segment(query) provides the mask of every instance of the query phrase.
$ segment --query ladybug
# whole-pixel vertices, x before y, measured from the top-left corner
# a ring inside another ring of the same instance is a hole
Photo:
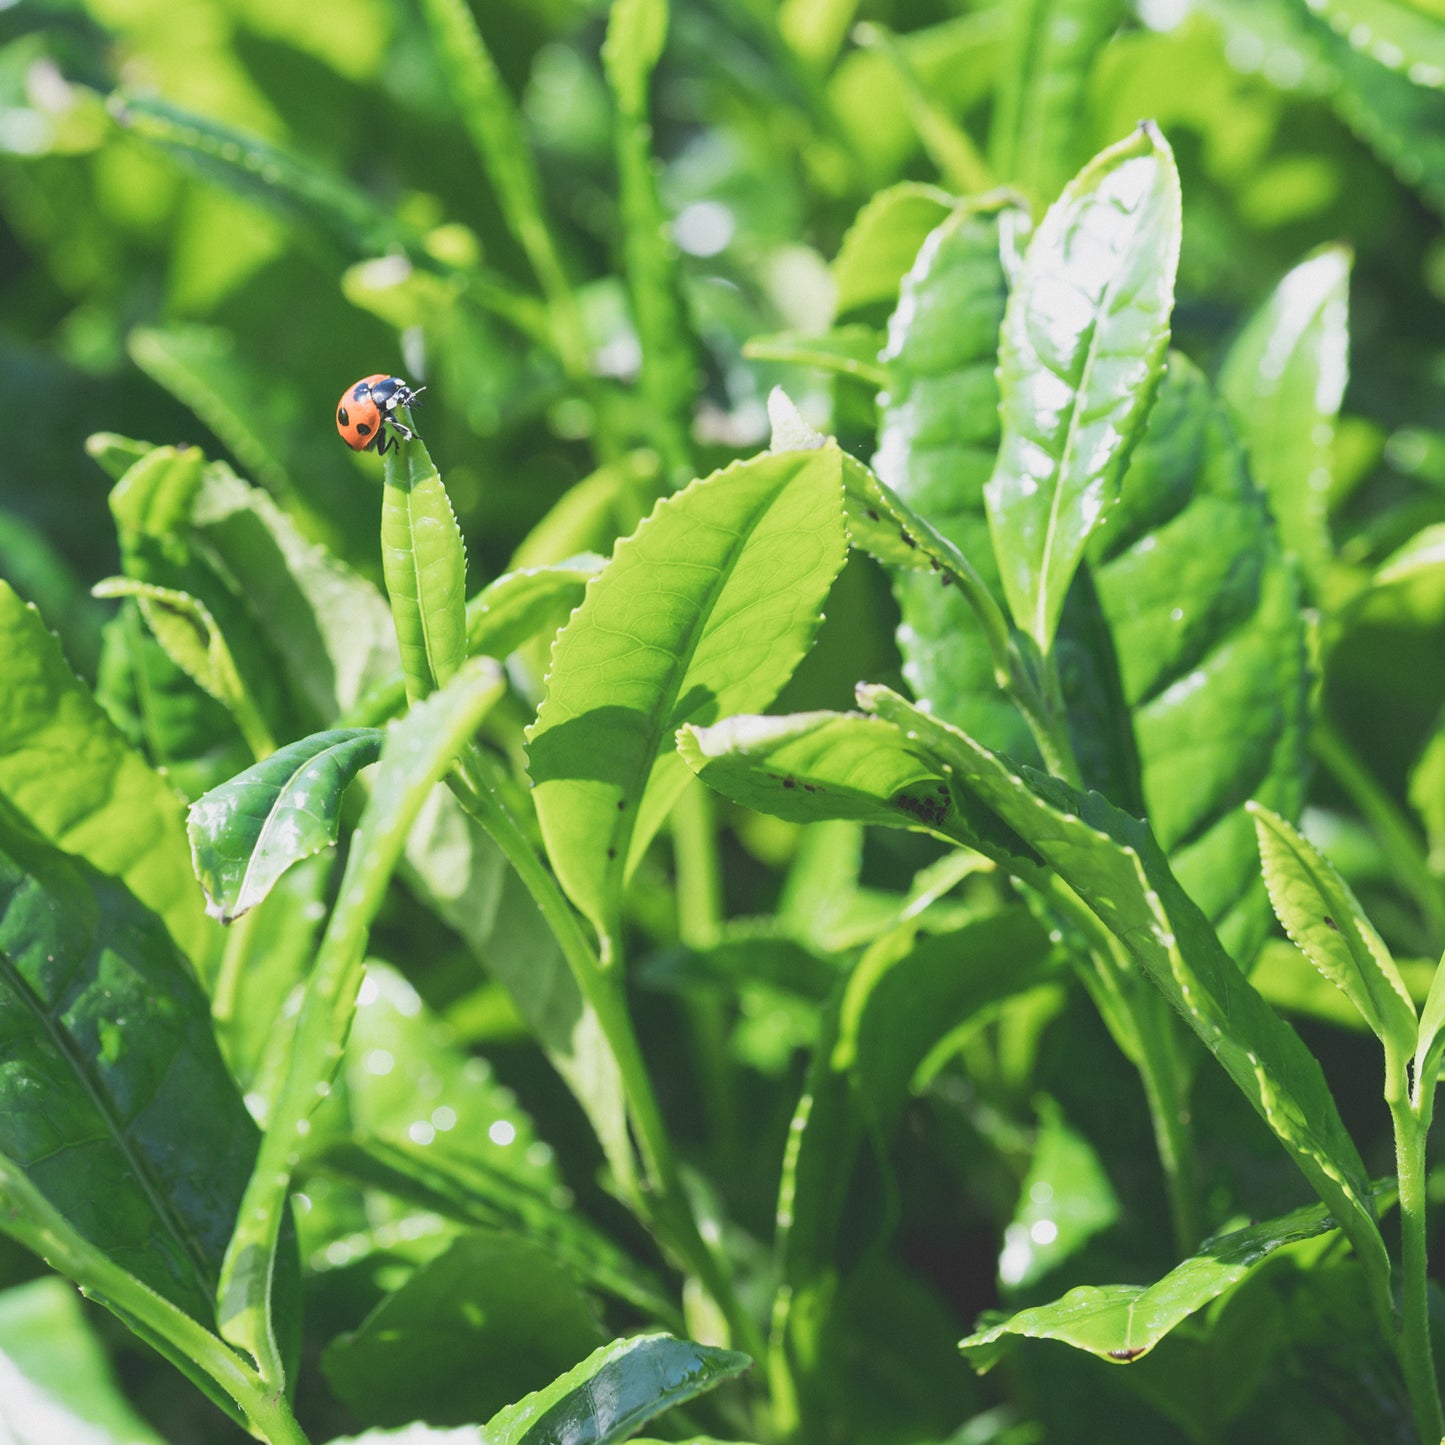
[[[399,377],[376,374],[361,379],[346,390],[339,401],[336,416],[337,428],[342,438],[353,450],[364,451],[374,446],[379,456],[396,444],[397,435],[408,441],[413,438],[414,432],[396,417],[397,408],[412,406],[424,387],[413,389]]]

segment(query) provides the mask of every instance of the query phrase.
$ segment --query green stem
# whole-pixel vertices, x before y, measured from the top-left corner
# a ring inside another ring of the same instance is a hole
[[[1411,822],[1328,719],[1321,717],[1316,721],[1311,743],[1316,757],[1356,805],[1373,830],[1399,883],[1412,895],[1433,937],[1445,936],[1445,892],[1429,866],[1420,840]]]
[[[1403,1088],[1388,1089],[1395,1135],[1401,1230],[1401,1315],[1398,1350],[1422,1445],[1436,1445],[1445,1435],[1445,1422],[1431,1348],[1428,1297],[1427,1200],[1425,1147],[1433,1104],[1435,1080],[1417,1081],[1418,1100],[1405,1100]]]
[[[0,1206],[7,1211],[7,1230],[82,1290],[152,1341],[162,1341],[211,1380],[234,1403],[257,1436],[271,1445],[308,1445],[307,1438],[292,1413],[283,1390],[270,1388],[244,1360],[201,1324],[115,1263],[76,1231],[20,1171],[0,1157]]]
[[[759,1330],[737,1301],[726,1267],[703,1241],[683,1190],[671,1145],[627,1006],[620,967],[605,967],[586,938],[580,922],[504,800],[491,757],[475,746],[462,756],[467,803],[516,870],[554,934],[584,997],[592,1009],[617,1064],[646,1177],[644,1185],[632,1174],[617,1181],[637,1214],[650,1224],[712,1296],[728,1320],[740,1347],[761,1359],[764,1343]]]

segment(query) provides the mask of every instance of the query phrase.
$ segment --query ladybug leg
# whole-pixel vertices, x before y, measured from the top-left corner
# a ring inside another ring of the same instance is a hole
[[[377,444],[377,453],[380,457],[387,452],[388,448],[396,445],[396,438],[388,432],[384,423],[381,428]]]

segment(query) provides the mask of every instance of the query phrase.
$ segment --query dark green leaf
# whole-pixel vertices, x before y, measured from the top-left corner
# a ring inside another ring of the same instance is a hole
[[[752,1362],[745,1355],[663,1335],[643,1335],[607,1344],[543,1389],[502,1410],[485,1424],[483,1434],[487,1445],[612,1445],[628,1438],[656,1415],[705,1393],[746,1370]]]
[[[470,653],[504,658],[535,636],[557,631],[583,599],[586,583],[601,570],[605,560],[591,553],[550,566],[519,569],[503,574],[468,601],[466,609],[468,646]]]
[[[1251,825],[1241,806],[1252,797],[1287,817],[1296,817],[1303,800],[1307,688],[1305,627],[1295,574],[1281,554],[1264,499],[1251,480],[1225,413],[1194,366],[1174,355],[1146,431],[1130,464],[1122,497],[1091,542],[1091,576],[1118,665],[1118,688],[1130,715],[1143,811],[1182,885],[1216,925],[1227,948],[1239,959],[1249,959],[1265,931],[1267,912]]]
[[[490,1416],[524,1390],[542,1388],[581,1354],[597,1346],[602,1333],[574,1278],[544,1245],[515,1235],[488,1231],[464,1235],[383,1300],[354,1331],[333,1342],[324,1353],[322,1367],[338,1397],[364,1417],[395,1426],[420,1417],[438,1425],[459,1424]]]
[[[1224,950],[1207,919],[1179,885],[1147,827],[1094,794],[1085,795],[1027,768],[1017,769],[951,727],[919,711],[884,687],[859,689],[863,704],[906,730],[952,768],[955,786],[973,795],[1020,833],[1124,946],[1238,1086],[1347,1233],[1377,1293],[1388,1276],[1388,1258],[1377,1226],[1363,1164],[1343,1123],[1318,1063],[1291,1027],[1268,1007]]]
[[[213,1292],[256,1148],[257,1132],[223,1064],[211,1031],[208,1004],[160,923],[120,883],[51,848],[5,808],[0,819],[0,1025],[2,1032],[0,1150],[80,1233],[154,1290],[209,1327],[214,1323]]]
[[[228,924],[265,898],[279,877],[294,864],[334,844],[338,835],[342,794],[359,771],[378,760],[384,735],[379,729],[343,729],[320,733],[288,745],[202,797],[190,807],[187,825],[196,875],[206,890],[211,915]]]

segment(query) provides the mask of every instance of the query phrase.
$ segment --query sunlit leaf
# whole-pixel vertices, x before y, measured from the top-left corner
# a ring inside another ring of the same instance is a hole
[[[1047,653],[1088,536],[1116,498],[1126,459],[1142,430],[1160,378],[1169,329],[1181,228],[1179,183],[1171,152],[1159,132],[1148,124],[1097,157],[1070,184],[1035,232],[1005,310],[999,360],[1002,436],[998,458],[984,494],[994,546],[1010,607],[1019,626]]]

